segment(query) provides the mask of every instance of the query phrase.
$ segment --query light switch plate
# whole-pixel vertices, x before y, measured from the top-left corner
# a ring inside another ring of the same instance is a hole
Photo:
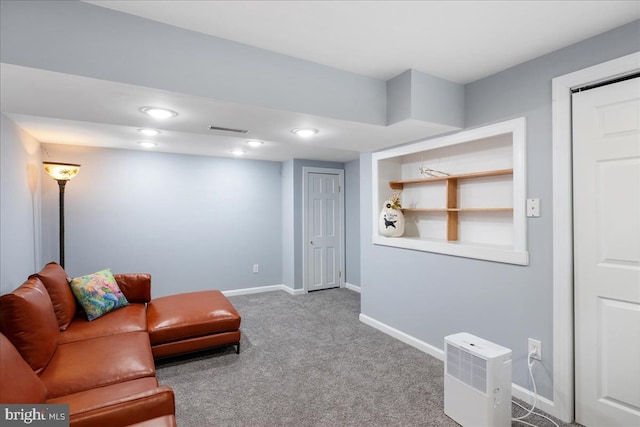
[[[526,209],[527,217],[540,217],[540,199],[538,198],[531,198],[526,200]]]

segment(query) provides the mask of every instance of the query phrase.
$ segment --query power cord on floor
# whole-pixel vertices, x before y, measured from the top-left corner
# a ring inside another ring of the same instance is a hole
[[[533,385],[534,396],[534,400],[533,404],[526,414],[520,417],[516,418],[512,418],[512,421],[535,427],[539,427],[535,425],[522,420],[532,415],[536,415],[543,418],[547,419],[557,427],[560,427],[555,421],[545,415],[534,411],[535,407],[537,403],[537,390],[535,380],[532,372],[532,368],[535,360],[531,357],[535,354],[533,351],[528,354],[527,362],[529,374]],[[512,402],[523,409],[527,410],[524,406],[512,400]]]

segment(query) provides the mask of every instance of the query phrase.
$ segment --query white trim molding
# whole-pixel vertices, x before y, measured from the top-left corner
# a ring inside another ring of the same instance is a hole
[[[553,219],[553,378],[553,410],[548,412],[566,422],[572,421],[574,417],[574,369],[573,278],[572,156],[571,111],[571,89],[620,77],[640,70],[640,51],[632,54],[552,79],[552,125]]]
[[[282,286],[281,290],[283,290],[291,295],[295,296],[300,295],[307,293],[304,289],[293,289],[285,285],[280,285]]]
[[[403,332],[390,326],[376,320],[362,313],[358,316],[360,321],[374,328],[415,348],[440,360],[444,360],[444,351],[440,349]]]
[[[361,289],[360,286],[348,283],[345,282],[345,288],[358,293],[361,293]]]
[[[535,399],[536,404],[535,409],[543,411],[548,414],[552,414],[556,411],[555,407],[554,402],[544,397],[539,395],[536,398],[533,391],[527,389],[512,382],[512,396],[524,402],[530,406],[533,405]]]
[[[271,285],[258,287],[230,290],[222,291],[222,294],[228,297],[231,296],[245,295],[250,294],[267,292],[278,291],[284,291],[292,295],[300,295],[305,293],[303,289],[293,289],[283,284],[279,284],[277,285]]]

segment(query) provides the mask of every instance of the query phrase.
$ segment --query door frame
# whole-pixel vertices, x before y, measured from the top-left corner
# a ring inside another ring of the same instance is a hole
[[[339,261],[342,274],[340,281],[340,288],[345,287],[346,280],[345,263],[345,231],[344,227],[345,223],[344,200],[344,170],[341,169],[303,166],[302,171],[303,178],[302,201],[302,206],[303,228],[302,237],[303,259],[302,263],[303,289],[304,293],[308,293],[308,280],[307,276],[308,264],[309,241],[308,234],[308,215],[309,215],[307,203],[309,197],[308,192],[309,174],[313,173],[338,175],[338,181],[340,188],[338,200],[340,204],[339,211],[340,233],[340,257]]]
[[[572,130],[571,93],[572,89],[620,77],[640,70],[640,52],[628,55],[552,79],[552,127],[553,223],[553,407],[544,409],[563,421],[568,422],[574,419],[575,398],[574,391],[574,311],[573,244],[572,155]]]

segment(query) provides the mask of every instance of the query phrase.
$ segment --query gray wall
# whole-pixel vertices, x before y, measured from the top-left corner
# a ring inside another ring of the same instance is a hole
[[[70,276],[84,275],[107,267],[116,272],[150,272],[153,277],[153,297],[180,292],[210,289],[228,290],[282,284],[282,202],[281,163],[275,162],[244,160],[44,144],[45,160],[72,162],[82,164],[80,174],[67,184],[65,201],[66,233],[66,270]],[[58,260],[58,228],[57,224],[58,194],[57,184],[51,178],[43,180],[43,261]],[[252,274],[252,264],[260,264],[260,274]]]
[[[0,129],[0,237],[0,294],[11,291],[22,284],[26,279],[40,264],[40,172],[42,168],[40,154],[40,144],[5,115],[0,113],[1,122]]]
[[[295,204],[294,183],[294,160],[290,160],[282,163],[282,204],[283,202],[282,212],[283,216],[282,221],[282,238],[283,242],[282,253],[282,262],[283,260],[282,270],[283,284],[291,289],[295,289],[295,274],[296,270],[294,249],[295,251],[295,231],[294,208]]]
[[[552,277],[553,255],[552,251],[551,100],[551,78],[640,50],[640,20],[617,29],[502,72],[466,86],[466,126],[471,127],[521,116],[527,117],[527,148],[528,196],[541,198],[542,217],[528,220],[530,264],[524,267],[374,245],[371,244],[372,212],[381,208],[371,205],[371,155],[364,154],[360,156],[361,197],[361,247],[362,313],[438,348],[443,348],[443,337],[463,330],[513,349],[513,381],[532,390],[525,363],[528,337],[540,339],[543,345],[543,362],[537,367],[536,378],[539,394],[553,399],[552,380],[553,368]]]
[[[360,260],[360,163],[359,159],[345,164],[345,238],[346,268],[345,281],[350,284],[357,286],[361,286]]]
[[[464,126],[464,85],[452,82],[414,70],[410,69],[387,81],[387,124],[390,125],[408,119],[414,119],[444,124],[460,128]]]

